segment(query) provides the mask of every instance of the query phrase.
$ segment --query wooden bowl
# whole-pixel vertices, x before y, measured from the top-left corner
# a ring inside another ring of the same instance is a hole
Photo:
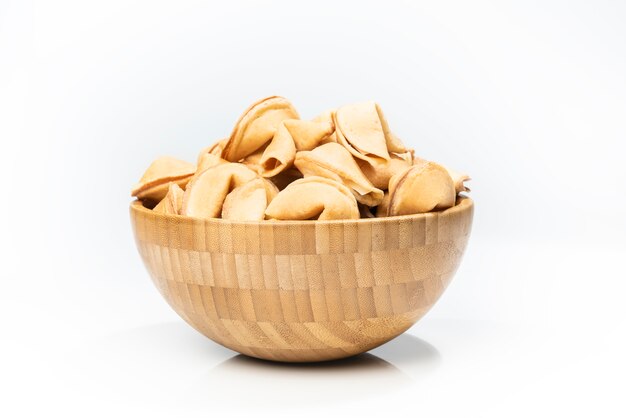
[[[219,344],[246,355],[269,360],[292,362],[306,362],[338,359],[362,353],[378,346],[401,334],[423,316],[438,299],[452,278],[461,260],[470,234],[473,214],[473,201],[466,197],[460,197],[456,206],[441,212],[384,218],[336,221],[291,221],[235,222],[218,219],[205,220],[155,213],[137,201],[131,203],[130,214],[138,250],[157,288],[173,309],[194,328]]]

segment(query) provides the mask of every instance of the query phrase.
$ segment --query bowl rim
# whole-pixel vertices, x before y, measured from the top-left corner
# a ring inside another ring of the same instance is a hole
[[[376,218],[343,219],[335,220],[273,220],[251,221],[241,221],[227,220],[219,218],[198,218],[181,215],[165,214],[156,212],[144,206],[143,201],[139,200],[133,200],[130,204],[130,209],[131,213],[140,213],[164,220],[170,220],[175,222],[186,221],[196,221],[219,225],[270,225],[277,226],[281,225],[304,226],[318,225],[375,224],[395,223],[401,221],[408,221],[443,216],[455,215],[472,210],[474,205],[473,199],[464,195],[459,195],[454,206],[445,210],[416,214]]]

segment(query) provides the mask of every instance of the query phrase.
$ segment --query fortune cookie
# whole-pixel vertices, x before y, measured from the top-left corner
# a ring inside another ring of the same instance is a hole
[[[173,182],[184,188],[187,183],[196,170],[196,167],[191,163],[170,157],[160,157],[152,163],[145,172],[139,182],[131,189],[131,195],[136,197],[141,200],[161,201],[168,192],[169,183]]]
[[[264,151],[259,162],[260,168],[260,174],[265,177],[272,177],[292,166],[295,157],[296,151],[311,150],[318,146],[321,142],[328,138],[334,131],[333,125],[327,122],[316,122],[303,120],[291,119],[282,122],[272,140]]]
[[[318,147],[311,151],[304,151],[298,152],[296,156],[295,165],[305,178],[311,176],[319,176],[328,178],[342,183],[352,190],[357,201],[368,206],[377,206],[383,198],[383,191],[378,189],[368,180],[359,167],[350,153],[341,145],[337,143],[328,143]]]
[[[159,213],[174,215],[179,215],[181,210],[184,191],[175,183],[169,183],[168,191],[165,197],[154,207],[153,211]]]
[[[329,121],[318,121],[296,120],[285,120],[284,124],[292,138],[297,151],[307,151],[312,150],[322,143],[330,142],[329,137],[334,131],[334,125]]]
[[[338,219],[359,219],[359,211],[355,197],[347,187],[340,183],[323,177],[312,176],[294,181],[278,194],[268,206],[265,212],[267,218],[283,220],[300,220],[317,219],[321,220]]]
[[[256,151],[271,140],[274,136],[281,122],[287,119],[299,119],[298,113],[289,101],[283,97],[273,96],[261,100],[255,103],[245,111],[236,124],[233,131],[225,145],[221,157],[229,161],[237,162]]]
[[[225,198],[233,189],[253,180],[258,177],[256,173],[240,163],[224,163],[207,169],[196,176],[189,183],[184,193],[181,214],[188,216],[200,218],[216,218],[220,216]]]
[[[376,187],[382,190],[386,190],[392,176],[407,169],[411,164],[403,158],[392,153],[390,155],[390,159],[386,160],[378,158],[371,158],[367,160],[357,160],[358,165],[365,177]]]
[[[452,179],[455,187],[456,193],[466,192],[471,190],[465,186],[464,182],[471,180],[470,176],[466,174],[458,172],[445,166],[444,167],[448,172]]]
[[[267,206],[279,192],[276,186],[270,181],[263,178],[258,178],[236,188],[230,193],[225,198],[222,210],[222,218],[225,219],[243,221],[256,221],[264,219]]]
[[[448,208],[454,206],[456,198],[456,193],[453,181],[446,169],[437,163],[426,161],[422,161],[406,170],[393,176],[390,181],[389,188],[389,201],[386,216],[392,216],[421,213]]]
[[[402,159],[411,165],[413,164],[415,157],[415,150],[413,149],[407,149],[407,151],[403,153],[393,153],[391,157],[395,156],[401,159]]]
[[[471,190],[465,186],[464,182],[471,180],[470,176],[467,174],[461,173],[448,167],[441,164],[441,166],[445,168],[452,179],[454,184],[456,193],[466,192]],[[420,157],[415,157],[413,154],[413,165],[421,164],[428,161]]]
[[[334,117],[337,109],[332,109],[326,111],[310,120],[314,122],[320,122],[327,123],[332,126],[333,131],[324,142],[337,142],[336,134],[335,132]]]
[[[402,153],[407,151],[399,139],[390,132],[388,124],[379,106],[373,101],[341,106],[334,115],[334,123],[337,140],[357,158],[365,160],[376,159],[390,160],[389,152]]]
[[[295,157],[296,149],[293,139],[284,121],[280,124],[273,138],[267,147],[264,149],[258,162],[258,173],[265,177],[271,177],[283,171],[292,165]]]
[[[268,147],[264,146],[258,150],[242,159],[241,162],[242,163],[252,170],[260,174],[263,170],[261,163],[261,159],[265,150]]]
[[[198,158],[197,169],[195,175],[196,176],[207,169],[215,166],[221,164],[227,163],[229,162],[214,154],[210,153],[201,153]]]

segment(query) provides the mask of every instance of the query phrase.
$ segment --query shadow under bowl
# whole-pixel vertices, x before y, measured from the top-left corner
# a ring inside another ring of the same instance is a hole
[[[291,362],[308,362],[340,359],[368,351],[403,333],[425,314],[441,296],[459,265],[470,235],[474,206],[470,198],[460,196],[455,206],[445,211],[385,218],[327,221],[284,221],[236,222],[219,219],[201,219],[155,213],[138,201],[132,202],[130,208],[131,221],[138,250],[156,287],[173,309],[194,328],[215,342],[245,355],[268,360]]]

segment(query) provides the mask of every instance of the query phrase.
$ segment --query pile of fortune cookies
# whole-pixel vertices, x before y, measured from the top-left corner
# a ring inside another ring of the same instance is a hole
[[[293,105],[283,97],[273,96],[262,99],[250,106],[238,120],[230,136],[218,141],[201,151],[195,164],[170,157],[157,158],[147,169],[130,194],[158,213],[207,219],[218,218],[237,221],[286,220],[332,220],[398,216],[443,210],[455,205],[458,192],[468,191],[464,184],[470,178],[437,163],[416,157],[390,129],[380,106],[372,101],[348,105],[327,111],[310,120],[301,120]]]

